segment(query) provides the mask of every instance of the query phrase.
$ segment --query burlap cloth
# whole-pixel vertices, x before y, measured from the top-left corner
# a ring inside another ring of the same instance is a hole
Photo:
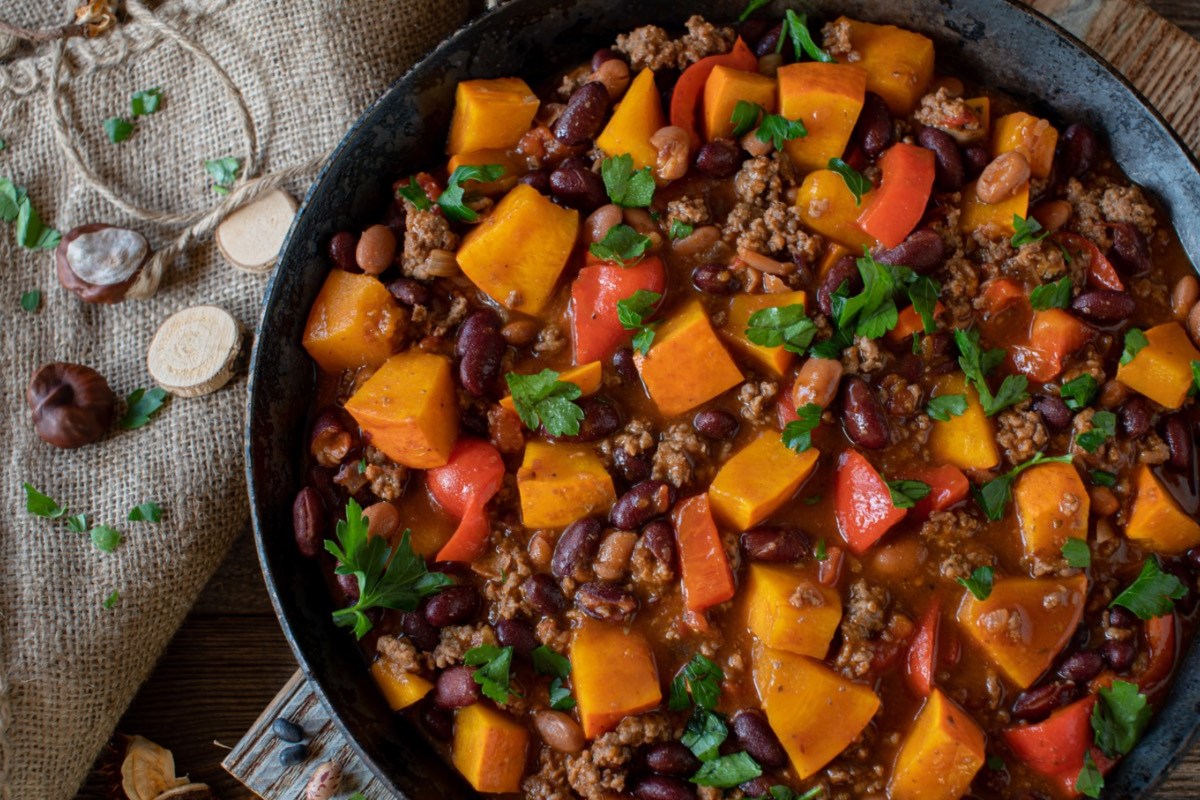
[[[194,248],[168,272],[158,296],[117,306],[85,306],[57,284],[51,254],[18,248],[9,225],[0,225],[0,409],[5,425],[0,524],[0,797],[27,800],[71,797],[119,718],[237,533],[247,525],[242,449],[245,375],[210,397],[173,400],[146,428],[113,432],[100,443],[75,451],[56,451],[35,437],[25,399],[26,383],[39,364],[58,360],[80,361],[101,370],[119,396],[152,384],[145,365],[145,349],[158,324],[174,311],[203,302],[224,307],[252,331],[267,278],[236,272],[209,243]],[[156,13],[202,43],[242,89],[258,124],[261,159],[266,171],[304,162],[328,150],[388,83],[467,17],[469,0],[321,0],[169,0]],[[230,155],[244,157],[233,101],[195,57],[140,25],[129,24],[95,41],[73,40],[68,47],[70,119],[85,159],[118,193],[141,205],[168,211],[196,210],[214,202],[201,161]],[[10,50],[0,43],[0,175],[25,188],[45,221],[63,231],[94,220],[133,225],[158,245],[173,238],[171,230],[132,222],[79,182],[59,152],[52,136],[47,92],[50,63],[47,48]],[[26,480],[94,523],[114,525],[127,541],[110,555],[64,524],[27,515],[21,485]],[[165,91],[162,111],[140,121],[134,137],[116,146],[103,134],[103,119],[128,113],[131,92],[156,86]],[[0,0],[0,19],[30,28],[68,21],[76,0]],[[129,508],[150,499],[163,505],[166,517],[160,525],[126,522]],[[43,293],[43,307],[35,316],[20,309],[20,295],[35,288]],[[121,600],[110,610],[102,603],[115,589]]]

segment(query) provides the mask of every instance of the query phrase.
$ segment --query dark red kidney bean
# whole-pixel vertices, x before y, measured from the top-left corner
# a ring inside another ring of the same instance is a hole
[[[397,238],[401,241],[406,229],[406,223],[407,211],[405,207],[405,201],[401,198],[395,198],[385,209],[384,216],[382,221],[384,225],[392,229],[394,234],[398,234]]]
[[[742,709],[735,713],[731,720],[731,727],[741,747],[761,765],[773,768],[781,768],[788,763],[788,757],[779,740],[765,718],[760,712],[750,709]]]
[[[439,708],[450,709],[461,708],[471,705],[479,700],[481,696],[480,686],[474,681],[472,668],[460,665],[447,668],[437,677],[435,688],[434,702]]]
[[[646,453],[631,454],[623,448],[618,447],[614,449],[612,457],[615,470],[626,482],[633,484],[649,478],[652,472],[652,460],[650,454]]]
[[[459,585],[447,588],[430,598],[424,607],[424,615],[429,624],[437,628],[463,624],[472,619],[480,607],[480,596],[473,586]]]
[[[579,586],[575,596],[576,605],[587,615],[597,620],[624,624],[630,622],[638,609],[638,599],[633,593],[615,584],[597,581],[585,583]]]
[[[658,775],[652,775],[639,779],[633,787],[633,796],[639,800],[693,800],[696,796],[691,784],[677,778]]]
[[[543,194],[548,194],[551,192],[550,177],[550,171],[543,169],[538,169],[525,174],[518,178],[518,182],[531,186]]]
[[[431,702],[423,703],[420,716],[421,721],[425,728],[437,739],[448,742],[453,736],[454,715],[451,710],[439,707]]]
[[[640,377],[636,365],[633,352],[631,348],[621,348],[614,353],[612,357],[612,364],[619,378],[626,384],[633,384],[639,381]]]
[[[576,521],[566,528],[558,539],[551,562],[551,571],[557,577],[561,578],[578,576],[586,565],[590,564],[596,555],[604,528],[600,519],[595,517],[587,517]]]
[[[884,264],[905,266],[919,273],[925,273],[939,266],[945,254],[945,245],[941,237],[932,229],[924,228],[915,231],[896,247],[881,251],[875,255],[876,260]]]
[[[1019,694],[1013,704],[1011,713],[1014,719],[1032,722],[1042,720],[1055,710],[1070,701],[1074,696],[1076,687],[1072,681],[1060,681],[1044,684]]]
[[[1073,123],[1067,127],[1058,141],[1057,154],[1057,174],[1060,179],[1079,177],[1090,171],[1100,158],[1100,142],[1095,132],[1088,126],[1082,123]]]
[[[689,777],[699,769],[701,762],[683,743],[673,741],[664,743],[653,744],[647,750],[644,758],[646,767],[651,771],[662,775],[678,777]]]
[[[1122,606],[1114,606],[1108,609],[1108,626],[1113,627],[1131,629],[1135,628],[1139,623],[1138,617],[1130,610]]]
[[[944,131],[934,127],[925,127],[918,135],[918,143],[923,147],[933,152],[935,156],[935,180],[937,187],[945,191],[959,191],[966,183],[966,170],[961,152],[955,140]]]
[[[771,27],[764,33],[755,46],[755,54],[760,58],[775,53],[779,39],[782,34],[782,23],[778,23]]]
[[[1089,681],[1101,672],[1105,663],[1103,657],[1095,651],[1075,652],[1066,658],[1058,668],[1057,674],[1064,679],[1078,683],[1084,683]]]
[[[294,536],[299,551],[305,558],[316,558],[324,549],[327,525],[324,504],[317,490],[310,486],[306,486],[299,491],[294,500],[292,512]]]
[[[700,146],[695,157],[694,162],[696,169],[703,174],[712,178],[725,178],[732,177],[739,169],[742,161],[740,148],[731,140],[723,139],[718,139]]]
[[[1046,426],[1055,431],[1064,431],[1070,428],[1072,423],[1072,413],[1067,405],[1060,397],[1048,395],[1039,395],[1033,400],[1032,407],[1041,417]]]
[[[731,439],[737,434],[740,425],[737,417],[728,411],[717,409],[707,409],[698,413],[693,417],[692,426],[699,434],[716,441],[723,441]]]
[[[849,256],[845,256],[838,260],[830,269],[818,287],[817,292],[817,301],[819,309],[828,316],[832,314],[832,296],[843,283],[847,283],[851,295],[856,294],[862,290],[862,278],[854,258]]]
[[[1111,639],[1106,641],[1101,646],[1100,651],[1110,668],[1118,672],[1122,672],[1128,669],[1133,663],[1136,653],[1136,648],[1132,638],[1123,640]]]
[[[335,581],[343,596],[346,606],[356,604],[360,597],[360,590],[356,576],[352,575],[336,574]]]
[[[479,310],[467,317],[460,327],[456,343],[456,353],[460,358],[458,371],[460,382],[469,393],[476,396],[483,396],[495,393],[502,368],[503,357],[507,349],[507,344],[500,332],[493,313],[486,310]]]
[[[544,615],[555,615],[567,609],[567,601],[557,581],[549,575],[542,573],[535,573],[527,578],[522,584],[521,588],[522,594],[525,600]]]
[[[401,619],[401,628],[404,633],[417,648],[426,652],[434,651],[440,642],[440,634],[437,628],[430,624],[423,613],[424,603],[418,610],[404,613]]]
[[[868,158],[876,158],[893,143],[893,128],[891,115],[885,100],[876,93],[868,91],[865,95],[863,104],[851,136],[851,142],[857,144]]]
[[[650,522],[642,531],[641,542],[659,563],[673,569],[675,564],[675,537],[672,525],[668,520],[663,519]]]
[[[1119,322],[1132,316],[1136,308],[1136,301],[1127,293],[1108,290],[1093,290],[1085,290],[1071,301],[1071,310],[1088,321],[1103,324]]]
[[[514,653],[524,658],[530,658],[532,653],[540,644],[533,630],[528,623],[518,619],[503,619],[496,622],[494,628],[499,642],[501,646],[514,648]]]
[[[575,401],[584,413],[584,418],[580,423],[580,428],[578,434],[553,437],[547,436],[551,441],[580,442],[593,442],[615,433],[621,426],[621,418],[616,408],[607,400],[597,397],[584,397]]]
[[[344,271],[354,273],[361,273],[362,271],[357,264],[356,252],[358,240],[358,236],[348,231],[342,231],[333,235],[328,244],[328,254],[335,267]]]
[[[607,61],[614,60],[623,60],[623,57],[616,51],[609,48],[601,48],[594,53],[591,60],[591,68],[594,73],[601,65]]]
[[[1140,275],[1147,273],[1151,267],[1151,257],[1149,247],[1141,232],[1131,223],[1121,222],[1111,224],[1113,244],[1109,254],[1110,259],[1123,274]]]
[[[973,179],[979,176],[992,160],[989,150],[985,147],[981,145],[971,145],[963,149],[962,153],[964,166],[967,179]]]
[[[740,537],[740,545],[749,560],[772,563],[795,562],[806,556],[809,551],[809,541],[807,535],[798,528],[782,526],[759,526],[742,533]]]
[[[738,787],[746,798],[767,798],[771,797],[770,790],[775,785],[781,784],[781,780],[768,775],[761,775],[748,781],[741,783]]]
[[[1200,547],[1193,547],[1184,553],[1184,558],[1186,563],[1193,571],[1200,570]]]
[[[692,282],[696,289],[705,293],[716,296],[723,296],[732,294],[739,290],[739,283],[735,275],[730,267],[718,264],[705,264],[695,268],[692,273]]]
[[[647,480],[634,485],[614,503],[610,510],[609,519],[614,526],[622,530],[631,531],[637,530],[650,521],[667,513],[672,505],[672,493],[670,484],[659,480]]]
[[[431,298],[430,290],[422,282],[406,277],[399,277],[389,282],[386,286],[390,294],[397,300],[406,306],[428,305]]]
[[[1187,421],[1186,412],[1181,411],[1172,414],[1166,418],[1163,429],[1164,437],[1170,451],[1169,465],[1178,470],[1190,471],[1193,460],[1194,444],[1190,426]]]
[[[549,178],[550,190],[554,197],[567,206],[583,211],[589,212],[609,202],[602,178],[591,170],[581,158],[573,157],[565,160],[551,173]]]
[[[889,435],[886,417],[880,404],[869,385],[861,378],[854,376],[844,381],[843,398],[843,426],[847,435],[855,444],[868,449],[881,449],[888,445]]]
[[[600,130],[609,106],[609,96],[604,84],[598,81],[589,81],[575,90],[555,124],[553,133],[560,142],[569,146],[585,145]]]
[[[1134,395],[1125,401],[1118,412],[1118,416],[1123,432],[1130,438],[1140,437],[1150,429],[1152,413],[1148,403],[1141,395]]]

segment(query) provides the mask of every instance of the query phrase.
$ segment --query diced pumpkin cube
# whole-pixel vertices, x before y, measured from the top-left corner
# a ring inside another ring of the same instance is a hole
[[[841,621],[842,605],[837,588],[820,584],[815,565],[798,566],[754,563],[749,566],[747,580],[743,590],[747,627],[767,647],[820,659],[824,658]]]
[[[720,519],[742,531],[746,530],[768,518],[789,500],[814,470],[820,453],[814,447],[799,454],[785,446],[777,432],[768,429],[736,453],[723,464],[709,487],[709,493],[715,512]]]
[[[574,247],[579,223],[579,216],[576,210],[562,208],[530,186],[520,183],[500,200],[491,213],[465,236],[457,253],[457,261],[469,279],[498,303],[510,309],[536,315],[544,308]]]
[[[828,169],[818,169],[805,176],[797,193],[796,203],[803,223],[812,230],[848,248],[835,257],[833,248],[829,259],[829,268],[843,255],[861,255],[864,246],[870,248],[876,244],[876,240],[860,228],[857,221],[863,206],[857,205],[853,194],[839,174]],[[864,206],[872,195],[872,190],[863,195]]]
[[[363,366],[376,367],[388,359],[404,329],[405,317],[395,300],[380,281],[371,275],[351,273],[334,268],[327,277],[310,310],[302,342],[309,354],[324,371],[334,373]]]
[[[1087,577],[1081,574],[1064,578],[1037,578],[1011,577],[996,580],[989,596],[980,601],[967,591],[957,612],[957,620],[969,638],[981,647],[988,658],[1020,689],[1028,688],[1049,667],[1074,633],[1082,614],[1087,591]]]
[[[455,767],[477,791],[487,793],[514,793],[519,791],[521,780],[524,774],[529,736],[528,729],[508,714],[495,708],[486,702],[477,702],[458,711],[455,716],[452,758]]]
[[[643,634],[637,630],[588,619],[576,628],[570,647],[571,679],[578,705],[579,715],[585,736],[591,739],[614,728],[625,717],[656,708],[661,703],[662,694],[653,651]]]
[[[925,94],[933,75],[934,63],[934,45],[930,39],[920,34],[891,25],[879,25],[841,17],[836,23],[848,23],[852,48],[860,55],[856,65],[867,71],[867,89],[881,96],[894,116],[905,117],[913,111],[920,97]]]
[[[447,149],[449,155],[491,149],[505,150],[514,147],[529,129],[539,106],[538,98],[524,81],[518,78],[498,78],[494,79],[468,80],[458,83]]]
[[[799,779],[803,780],[815,774],[846,748],[871,721],[882,703],[869,686],[850,681],[814,659],[756,645],[753,650],[753,679],[769,723],[784,748]]]
[[[736,591],[733,573],[712,513],[709,495],[705,493],[688,498],[677,503],[672,513],[672,522],[675,529],[684,605],[691,615],[699,615],[711,607],[730,600]]]
[[[1020,152],[1026,157],[1030,164],[1032,175],[1037,178],[1045,178],[1049,176],[1052,166],[1059,133],[1047,120],[1038,118],[1024,112],[1015,112],[996,119],[992,142],[992,156],[1015,151]]]
[[[836,263],[843,257],[848,255],[852,256],[856,253],[843,244],[831,241],[828,245],[818,264],[818,276],[824,278]],[[821,195],[814,191],[809,200],[819,200]],[[857,209],[853,214],[856,221]],[[852,206],[854,198],[850,195]],[[868,246],[874,243],[867,242]],[[862,252],[860,246],[858,253]],[[835,177],[841,178],[834,173]],[[848,187],[845,192],[849,192]],[[862,233],[861,229],[857,232]]]
[[[488,149],[456,154],[450,158],[446,171],[451,174],[460,166],[474,166],[497,165],[503,168],[504,172],[498,180],[482,182],[470,180],[463,183],[464,188],[468,191],[488,196],[492,196],[504,193],[515,185],[522,172],[515,159],[504,150],[496,149]]]
[[[600,458],[590,446],[564,443],[552,444],[537,439],[527,443],[522,464],[517,476],[524,525],[528,528],[562,528],[583,517],[607,509],[616,499],[612,480]]]
[[[558,381],[575,384],[580,388],[583,397],[593,394],[599,389],[602,378],[602,363],[598,361],[592,361],[584,364],[566,369],[559,374]],[[501,406],[515,413],[515,407],[511,395],[507,395],[500,400]]]
[[[1149,344],[1139,351],[1129,363],[1118,365],[1117,378],[1119,382],[1167,408],[1176,409],[1183,405],[1192,384],[1191,361],[1200,360],[1200,353],[1193,345],[1186,331],[1177,322],[1168,322],[1144,331]]]
[[[732,116],[738,102],[743,101],[761,106],[768,113],[775,113],[777,89],[775,79],[760,74],[719,65],[714,68],[705,84],[703,104],[705,138],[710,141],[719,138],[731,138],[735,127]]]
[[[1000,458],[991,423],[986,416],[974,388],[968,386],[964,374],[954,373],[941,377],[936,381],[932,395],[936,397],[944,395],[967,395],[967,408],[964,414],[952,417],[947,421],[933,421],[929,441],[930,450],[934,460],[951,464],[963,470],[986,470],[996,466]]]
[[[905,737],[897,755],[889,787],[889,796],[894,800],[957,800],[967,793],[974,776],[986,760],[984,734],[974,720],[948,698],[940,689],[934,688]]]
[[[1200,544],[1200,524],[1181,508],[1170,492],[1154,475],[1149,465],[1141,464],[1137,469],[1134,480],[1134,496],[1125,531],[1127,537],[1156,552],[1170,554],[1182,552]]]
[[[685,412],[719,395],[742,381],[743,375],[722,344],[700,302],[694,298],[661,325],[647,356],[636,354],[635,360],[648,393],[662,414],[669,417]]]
[[[720,331],[734,347],[757,366],[778,377],[782,377],[794,360],[795,354],[787,350],[782,346],[768,347],[751,342],[746,333],[751,316],[764,309],[797,305],[805,308],[807,295],[802,291],[764,294],[753,294],[739,293],[733,296],[729,304],[726,322]]]
[[[404,670],[395,662],[381,657],[371,665],[370,672],[391,710],[399,711],[412,705],[426,696],[433,688],[433,684],[422,676]]]
[[[808,135],[785,142],[784,151],[801,170],[808,171],[827,168],[829,160],[843,155],[862,107],[867,86],[867,71],[859,66],[813,62],[803,62],[780,67],[777,74],[780,114],[790,120],[799,119],[806,127]]]
[[[1014,215],[1027,219],[1029,204],[1029,187],[1027,183],[1012,197],[993,204],[988,204],[979,199],[976,192],[976,182],[972,182],[962,189],[962,206],[960,218],[960,230],[965,233],[970,233],[990,225],[1009,234],[1014,233],[1013,220]]]
[[[1090,502],[1088,493],[1077,470],[1072,464],[1048,463],[1027,470],[1018,478],[1013,492],[1025,553],[1030,559],[1058,561],[1063,543],[1069,538],[1087,539]]]
[[[666,125],[660,97],[655,81],[653,70],[647,68],[638,73],[613,113],[608,123],[595,140],[595,145],[610,157],[628,153],[632,159],[634,169],[641,169],[648,166],[654,168],[657,161],[657,148],[649,142],[652,135]]]
[[[412,349],[392,357],[346,401],[345,408],[368,435],[371,444],[393,461],[413,468],[426,469],[445,465],[457,439],[458,423],[457,395],[449,361],[442,356]]]

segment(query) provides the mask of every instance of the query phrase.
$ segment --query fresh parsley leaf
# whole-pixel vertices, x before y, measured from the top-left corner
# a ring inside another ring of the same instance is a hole
[[[966,578],[958,577],[957,582],[968,590],[979,601],[985,600],[990,596],[994,581],[994,569],[989,566],[982,566],[974,569],[970,577]]]
[[[974,329],[964,331],[960,329],[954,332],[956,344],[960,353],[959,364],[967,379],[975,388],[986,416],[990,417],[1007,407],[1022,402],[1028,398],[1026,377],[1022,375],[1010,375],[1005,377],[996,393],[992,393],[986,379],[987,374],[1004,359],[1004,351],[1000,349],[983,350],[979,341],[979,332]]]
[[[931,419],[947,422],[953,417],[961,416],[967,409],[967,398],[965,394],[950,394],[931,398],[925,411]]]
[[[819,561],[825,561],[828,557],[827,545],[825,540],[822,536],[818,541],[815,548],[814,557]]]
[[[1033,289],[1030,295],[1030,303],[1034,310],[1042,311],[1054,308],[1064,309],[1070,306],[1072,285],[1069,277],[1049,284],[1039,285]]]
[[[782,151],[784,142],[807,136],[807,129],[799,119],[789,120],[778,114],[764,114],[759,124],[756,134],[756,138],[765,143],[771,143],[776,150]]]
[[[620,323],[627,330],[637,332],[633,339],[633,347],[644,355],[647,355],[655,335],[655,325],[645,323],[646,318],[652,315],[663,296],[659,293],[639,288],[631,297],[617,301],[617,312]]]
[[[1049,235],[1050,231],[1044,229],[1042,225],[1033,217],[1023,218],[1014,213],[1013,218],[1014,235],[1010,239],[1013,248],[1042,241]]]
[[[771,2],[771,0],[748,0],[748,3],[738,17],[738,22],[744,22],[756,11]]]
[[[611,227],[602,240],[589,246],[589,252],[598,258],[615,263],[623,267],[638,263],[652,242],[649,238],[628,225],[622,223]]]
[[[119,545],[123,542],[123,538],[120,532],[110,526],[100,525],[91,530],[90,535],[92,542],[97,549],[107,553],[111,553],[115,551]]]
[[[14,234],[18,245],[26,249],[54,249],[61,240],[61,235],[57,230],[45,226],[24,189],[13,185],[8,181],[0,181],[0,218],[10,222],[15,218]],[[10,211],[15,208],[15,215],[10,218]]]
[[[617,205],[628,208],[644,208],[651,204],[655,189],[654,174],[649,166],[636,171],[633,168],[633,159],[629,153],[603,159],[601,166],[601,174],[609,198]]]
[[[1077,445],[1089,453],[1093,453],[1115,434],[1117,418],[1113,412],[1101,410],[1094,413],[1091,422],[1092,426],[1091,430],[1077,435],[1075,441]]]
[[[885,265],[879,263],[864,249],[864,256],[857,259],[856,263],[863,280],[863,291],[849,298],[837,291],[832,297],[833,318],[839,330],[852,331],[854,335],[869,338],[877,338],[894,328],[898,320],[898,312],[894,298],[898,275]]]
[[[1084,756],[1084,763],[1076,780],[1075,789],[1085,796],[1092,798],[1099,798],[1104,786],[1104,778],[1097,767],[1089,749]]]
[[[795,56],[798,61],[802,58],[802,52],[815,61],[827,63],[833,63],[835,59],[815,44],[807,25],[807,19],[805,14],[798,14],[789,8],[785,13],[787,32],[790,36],[794,48]]]
[[[1098,691],[1098,699],[1091,714],[1091,726],[1094,732],[1096,745],[1108,758],[1117,758],[1131,752],[1149,723],[1152,713],[1146,697],[1136,684],[1117,679],[1108,687],[1101,687]]]
[[[1102,470],[1093,470],[1091,473],[1091,480],[1096,486],[1111,487],[1116,484],[1117,476],[1113,473]]]
[[[131,113],[134,118],[156,113],[160,109],[162,98],[162,89],[158,87],[137,91],[131,97]]]
[[[531,657],[534,669],[537,673],[559,678],[565,678],[569,675],[571,668],[569,659],[545,645],[541,645],[532,651]]]
[[[905,509],[914,507],[916,503],[929,495],[932,487],[921,481],[905,479],[887,481],[887,485],[890,491],[893,507]]]
[[[1060,395],[1069,409],[1077,411],[1090,405],[1098,394],[1099,384],[1093,376],[1085,373],[1074,379],[1063,384],[1060,388]]]
[[[821,502],[823,496],[820,494],[816,494],[807,497],[803,499],[804,504],[810,506],[815,505]]]
[[[738,752],[728,755],[719,757],[704,763],[690,781],[698,785],[725,788],[730,788],[762,775],[762,769],[750,755],[744,752]]]
[[[673,219],[669,231],[669,237],[673,240],[678,240],[686,238],[694,232],[694,228],[692,225],[685,223],[678,219]]]
[[[20,299],[20,305],[23,310],[30,313],[35,313],[40,306],[42,296],[40,291],[34,290],[23,293]]]
[[[151,502],[146,502],[136,506],[129,511],[128,518],[129,521],[159,523],[162,518],[162,509],[157,503]]]
[[[103,602],[103,607],[110,610],[116,606],[120,599],[119,591],[115,590],[107,596]]]
[[[105,120],[103,124],[103,128],[111,143],[121,143],[128,139],[132,134],[134,130],[134,124],[126,119],[118,117],[112,117]]]
[[[487,165],[459,165],[448,178],[446,189],[438,196],[437,203],[447,217],[461,222],[472,223],[479,219],[479,214],[473,209],[466,205],[467,198],[464,184],[468,181],[488,182],[497,180],[503,176],[505,171],[503,166],[494,164]]]
[[[483,694],[498,703],[507,703],[511,694],[515,694],[510,687],[510,671],[514,648],[512,646],[500,647],[493,645],[482,645],[470,649],[463,655],[464,665],[478,667],[473,674],[474,681],[480,685]]]
[[[794,800],[816,800],[824,794],[824,788],[820,785],[815,785],[802,794],[794,796]],[[781,798],[775,792],[776,789],[782,787],[771,787],[772,796],[772,800],[788,800],[788,798]]]
[[[719,747],[728,737],[728,728],[720,715],[710,710],[697,706],[688,721],[681,743],[689,749],[702,762],[711,761],[719,755]]]
[[[2,152],[7,146],[7,145],[6,141],[2,138],[0,138],[0,152]],[[770,0],[765,0],[768,1]]]
[[[820,425],[822,410],[820,406],[814,403],[808,403],[801,407],[797,408],[798,419],[790,422],[785,425],[781,433],[781,438],[784,445],[795,452],[803,453],[812,447],[811,433]]]
[[[1021,403],[1028,398],[1027,387],[1027,378],[1022,375],[1010,375],[1005,377],[996,393],[986,398],[981,395],[981,402],[986,416],[992,416],[1007,407]]]
[[[543,425],[550,436],[576,435],[584,416],[582,408],[574,402],[583,393],[578,385],[558,380],[559,373],[549,369],[544,369],[540,372],[532,375],[506,374],[505,379],[511,393],[515,409],[522,422],[532,431]]]
[[[1109,606],[1121,606],[1128,609],[1144,620],[1169,613],[1173,607],[1173,601],[1181,599],[1186,596],[1187,590],[1177,576],[1162,571],[1155,557],[1152,556],[1146,559],[1138,576],[1131,585],[1110,602]]]
[[[922,319],[922,325],[925,333],[932,333],[936,331],[936,322],[934,318],[934,314],[941,289],[940,284],[925,276],[917,276],[905,287],[914,309]]]
[[[397,196],[406,200],[412,204],[418,210],[426,211],[432,209],[432,202],[425,190],[421,185],[416,182],[415,177],[410,177],[408,184],[399,186],[396,190]]]
[[[126,412],[118,423],[119,427],[128,430],[140,428],[147,424],[150,420],[162,407],[166,401],[167,392],[158,386],[149,390],[139,388],[126,397]]]
[[[863,195],[872,189],[872,184],[865,176],[840,158],[831,158],[828,163],[828,168],[841,176],[848,188],[854,196],[856,206],[861,206]]]
[[[24,189],[15,185],[8,178],[0,178],[0,221],[10,223],[16,220],[19,213],[20,205],[27,200],[27,194]]]
[[[212,180],[212,191],[222,195],[227,195],[238,178],[243,166],[241,159],[234,157],[226,157],[218,159],[203,161],[204,168]]]
[[[67,524],[69,531],[77,533],[84,533],[88,532],[88,522],[86,514],[78,514],[67,518]]]
[[[1036,465],[1055,462],[1060,463],[1071,463],[1072,458],[1069,454],[1049,458],[1039,451],[1034,457],[1004,474],[978,487],[972,487],[972,494],[988,519],[992,521],[998,521],[1002,519],[1011,496],[1012,484],[1020,473]]]
[[[451,580],[443,573],[427,571],[423,558],[413,553],[411,546],[411,532],[405,529],[394,552],[384,537],[368,536],[367,522],[358,503],[352,499],[347,502],[344,519],[337,522],[335,540],[326,540],[324,546],[339,562],[334,571],[340,575],[355,575],[359,589],[359,599],[351,606],[335,611],[333,617],[336,624],[345,627],[352,626],[356,637],[360,639],[373,627],[365,612],[373,608],[386,608],[413,611],[423,597],[435,594],[451,584]]]
[[[1119,361],[1121,365],[1128,365],[1140,351],[1150,344],[1143,331],[1137,328],[1131,328],[1125,332],[1123,351]]]
[[[765,110],[758,104],[742,100],[738,100],[731,115],[730,121],[735,124],[731,134],[734,138],[740,137],[754,128]]]
[[[816,332],[816,326],[807,316],[804,306],[799,304],[765,308],[754,313],[749,319],[745,333],[748,339],[755,344],[767,347],[783,346],[785,350],[795,353],[803,353],[809,346]]]
[[[26,511],[33,515],[45,518],[56,519],[64,516],[67,510],[65,506],[61,506],[54,500],[39,491],[26,481],[23,486],[26,496]]]
[[[573,709],[577,704],[576,700],[572,697],[571,692],[563,683],[561,678],[555,678],[551,683],[549,690],[549,699],[550,707],[555,710],[566,711]]]
[[[1091,552],[1088,543],[1084,538],[1070,537],[1062,545],[1061,552],[1068,565],[1077,568],[1088,568],[1091,564]]]
[[[1192,377],[1192,385],[1189,390],[1189,395],[1195,395],[1200,389],[1200,361],[1194,360],[1190,362]]]
[[[812,357],[836,360],[840,360],[842,352],[853,343],[853,332],[839,328],[835,325],[835,330],[829,338],[815,344],[810,348],[809,353]]]
[[[672,711],[683,711],[688,709],[691,703],[686,680],[681,672],[674,678],[669,686],[668,705],[668,709]]]
[[[365,457],[364,457],[359,460],[356,466],[356,470],[360,475],[365,473],[367,469],[367,461]]]
[[[986,763],[989,769],[993,771],[1003,771],[1006,767],[1004,760],[1000,756],[993,754],[989,754],[986,759]]]
[[[694,705],[702,709],[711,710],[716,706],[720,695],[720,684],[724,677],[720,667],[700,653],[696,653],[680,671],[674,680],[680,681],[690,695]]]

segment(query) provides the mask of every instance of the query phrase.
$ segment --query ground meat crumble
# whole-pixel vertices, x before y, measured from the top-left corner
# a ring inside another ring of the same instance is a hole
[[[736,34],[732,28],[715,26],[698,15],[693,15],[685,22],[686,32],[681,38],[672,39],[664,29],[653,25],[642,26],[617,37],[614,49],[627,56],[632,70],[673,68],[681,70],[703,57],[727,52],[733,44]]]

